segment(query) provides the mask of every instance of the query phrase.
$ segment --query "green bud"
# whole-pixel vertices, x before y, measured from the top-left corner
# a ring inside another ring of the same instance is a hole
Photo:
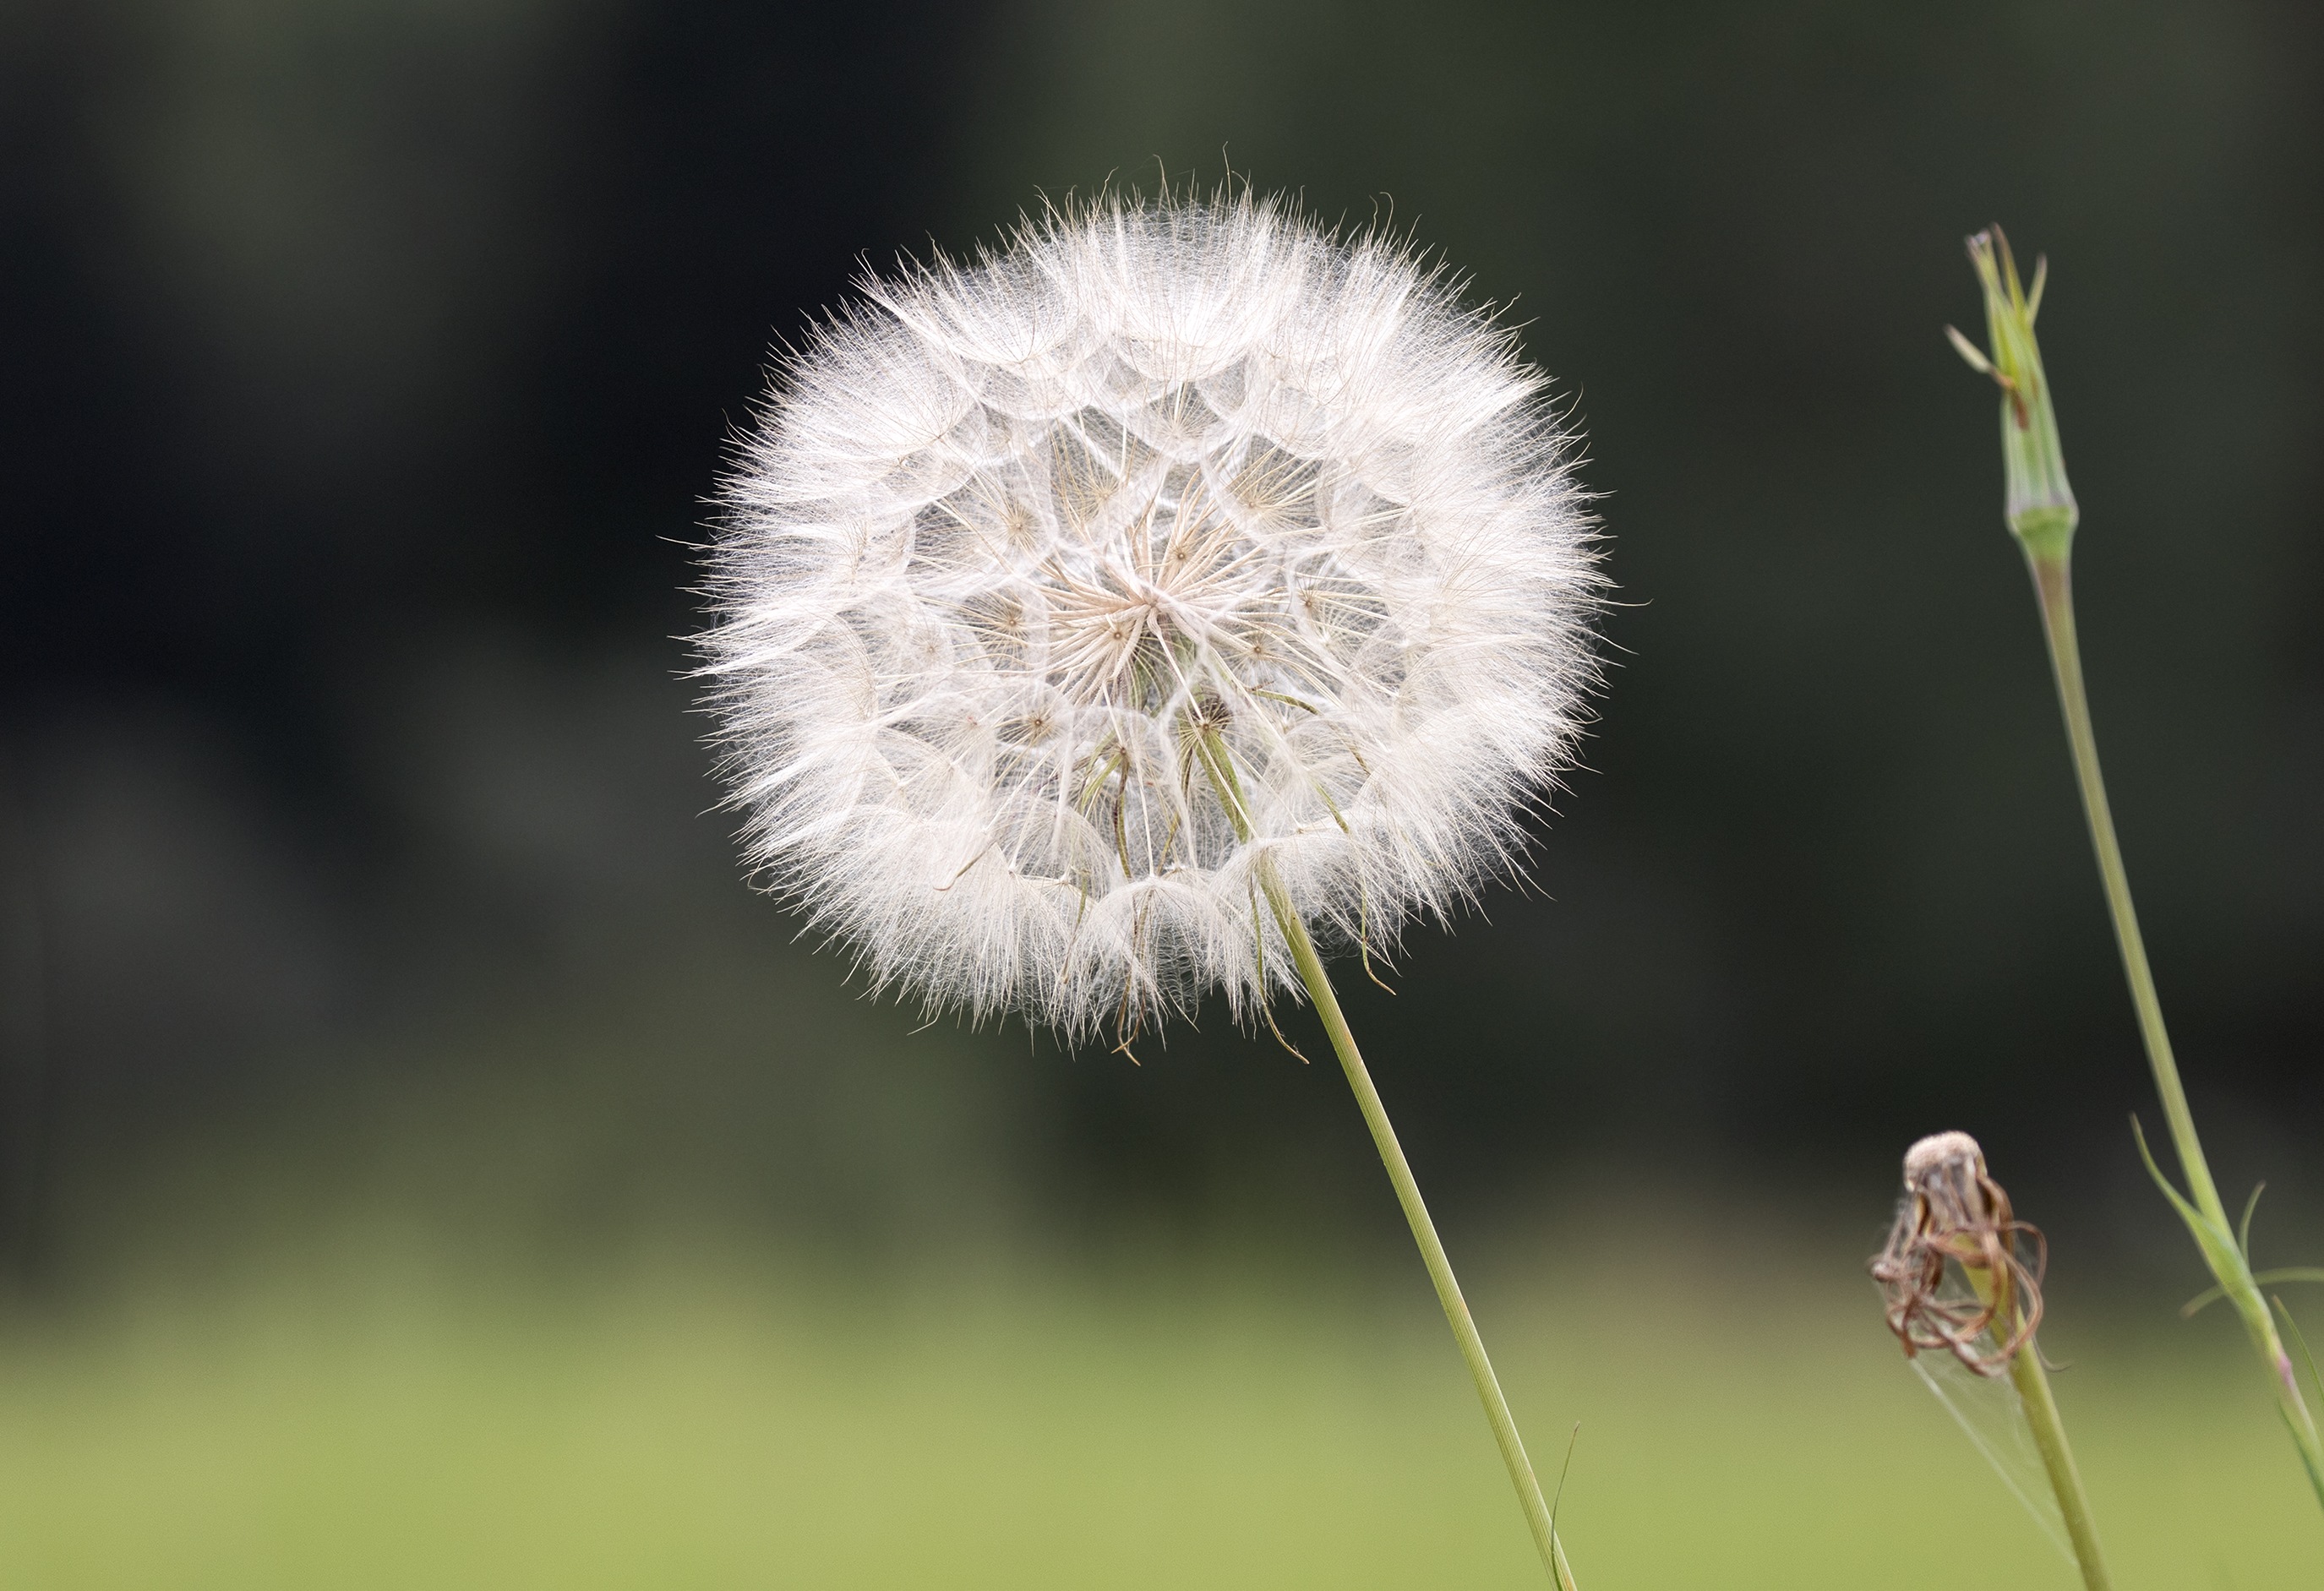
[[[1967,239],[1968,252],[1983,287],[1991,352],[1989,358],[1951,326],[1945,328],[1955,348],[1973,368],[1992,377],[2002,391],[2001,429],[2006,476],[2006,517],[2011,529],[2033,555],[2063,558],[2080,516],[2066,474],[2052,404],[2034,328],[2046,280],[2046,258],[2038,260],[2031,294],[2024,290],[2006,239],[1997,225]]]

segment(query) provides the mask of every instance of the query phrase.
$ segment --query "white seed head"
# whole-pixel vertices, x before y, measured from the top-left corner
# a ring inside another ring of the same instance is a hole
[[[1076,1037],[1191,1005],[1219,986],[1240,1014],[1297,977],[1265,902],[1271,888],[1326,943],[1381,944],[1412,912],[1441,916],[1517,864],[1521,815],[1568,760],[1592,670],[1592,538],[1539,376],[1445,277],[1390,240],[1326,235],[1277,203],[1228,192],[1212,198],[1111,199],[1025,222],[1005,253],[876,278],[778,372],[777,388],[722,491],[726,521],[711,562],[714,623],[702,639],[731,788],[760,877],[854,948],[874,989],[899,983],[974,1020],[1012,1011]]]

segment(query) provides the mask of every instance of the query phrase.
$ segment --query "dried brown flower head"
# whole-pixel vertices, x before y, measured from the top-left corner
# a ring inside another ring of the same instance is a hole
[[[1988,1175],[1980,1146],[1966,1133],[1946,1131],[1914,1144],[1904,1158],[1905,1195],[1886,1247],[1868,1267],[1884,1292],[1886,1321],[1910,1357],[1923,1349],[1942,1350],[1981,1376],[1998,1376],[2032,1338],[2043,1315],[2040,1281],[2046,1265],[2046,1243],[2038,1228],[2014,1219],[2006,1191]],[[1959,1268],[1966,1285],[1947,1283],[1948,1261]],[[2019,1254],[2029,1247],[2034,1256],[2030,1266]]]

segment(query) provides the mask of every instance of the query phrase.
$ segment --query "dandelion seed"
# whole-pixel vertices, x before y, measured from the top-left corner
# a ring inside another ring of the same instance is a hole
[[[1127,1035],[1217,988],[1246,1016],[1300,977],[1268,904],[1280,898],[1320,940],[1376,950],[1415,914],[1441,917],[1517,863],[1521,816],[1568,761],[1593,671],[1589,628],[1598,575],[1564,437],[1508,333],[1458,302],[1456,283],[1388,239],[1326,235],[1277,203],[1225,192],[1212,198],[1111,199],[1025,222],[1005,252],[873,279],[790,360],[722,492],[726,519],[709,580],[715,622],[703,639],[727,777],[759,876],[854,951],[874,990],[899,985],[974,1020],[1012,1012],[1083,1039],[1111,1021]]]

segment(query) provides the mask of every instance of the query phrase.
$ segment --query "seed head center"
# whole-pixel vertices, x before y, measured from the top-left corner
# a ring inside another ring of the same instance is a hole
[[[1148,665],[1164,664],[1183,628],[1176,621],[1176,602],[1171,593],[1139,573],[1107,565],[1091,577],[1062,580],[1051,612],[1056,632],[1056,675],[1074,698],[1086,702],[1142,694],[1142,688],[1158,682],[1144,676]]]

